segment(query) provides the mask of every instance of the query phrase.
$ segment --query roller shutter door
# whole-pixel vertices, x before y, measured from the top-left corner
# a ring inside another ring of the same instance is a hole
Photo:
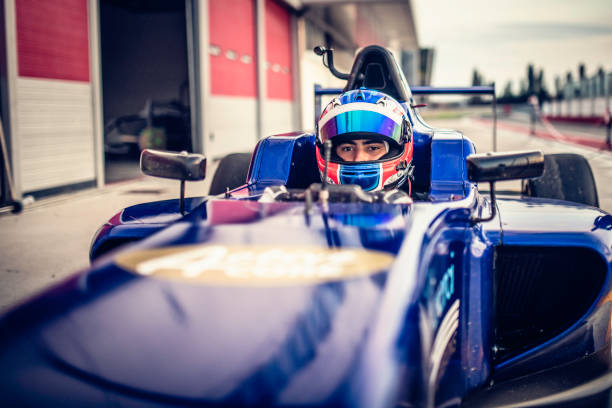
[[[25,192],[37,191],[95,180],[94,129],[92,88],[90,77],[88,10],[87,0],[15,0],[17,47],[17,73],[15,96],[16,124],[14,128],[19,145],[19,156],[17,162],[20,167],[21,190]]]

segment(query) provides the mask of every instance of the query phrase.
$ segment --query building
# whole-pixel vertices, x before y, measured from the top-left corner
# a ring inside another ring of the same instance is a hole
[[[157,133],[155,121],[162,117],[176,122],[186,137],[176,146],[205,154],[215,160],[230,152],[251,150],[258,139],[269,134],[314,127],[313,85],[342,86],[342,82],[331,75],[312,51],[316,44],[336,48],[336,64],[341,70],[348,71],[355,51],[361,46],[374,43],[393,49],[411,84],[424,77],[419,59],[420,53],[410,0],[184,0],[0,0],[0,21],[4,22],[0,35],[0,113],[8,147],[8,158],[17,197],[29,194],[40,196],[76,188],[102,186],[110,179],[108,170],[113,164],[108,155],[110,126],[114,126],[118,137],[129,140],[131,131],[119,128],[145,124],[150,131],[137,133],[139,142],[153,143],[160,136],[167,149],[173,149],[170,130]],[[0,170],[3,182],[3,199],[6,200],[6,173]]]

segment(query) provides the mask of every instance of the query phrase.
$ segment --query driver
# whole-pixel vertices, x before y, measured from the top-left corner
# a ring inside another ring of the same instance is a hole
[[[412,159],[413,151],[412,130],[407,114],[399,102],[384,93],[365,89],[347,91],[331,101],[326,107],[321,115],[317,128],[316,158],[321,178],[326,177],[329,184],[357,184],[365,191],[375,191],[396,189],[405,184],[405,189],[410,195],[410,176],[412,172]],[[327,174],[325,175],[324,144],[329,139],[332,145]]]

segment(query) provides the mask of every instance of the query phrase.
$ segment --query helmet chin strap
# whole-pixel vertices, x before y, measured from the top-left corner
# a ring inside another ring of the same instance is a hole
[[[328,213],[328,206],[329,192],[327,188],[328,184],[327,180],[328,174],[328,165],[331,158],[331,154],[332,144],[331,140],[327,139],[324,144],[324,162],[325,160],[324,174],[322,186],[322,189],[319,195],[319,199],[322,205],[324,213]]]
[[[331,159],[331,155],[332,143],[329,139],[325,141],[323,145],[324,149],[324,160],[325,164],[324,169],[323,188],[325,188],[327,184],[327,180],[328,166],[329,162]]]

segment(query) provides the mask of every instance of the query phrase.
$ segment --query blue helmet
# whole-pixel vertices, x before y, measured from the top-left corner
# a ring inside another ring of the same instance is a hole
[[[326,177],[328,182],[335,184],[356,184],[361,186],[364,191],[372,191],[399,187],[407,181],[411,166],[413,150],[412,137],[412,129],[406,112],[401,104],[386,94],[374,90],[360,89],[346,92],[331,101],[323,111],[317,125],[317,138],[316,155],[321,177]],[[339,155],[339,146],[348,143],[354,144],[359,140],[384,146],[385,150],[380,152],[382,155],[373,159],[349,161]],[[323,145],[329,139],[332,143],[332,152],[326,175]]]

